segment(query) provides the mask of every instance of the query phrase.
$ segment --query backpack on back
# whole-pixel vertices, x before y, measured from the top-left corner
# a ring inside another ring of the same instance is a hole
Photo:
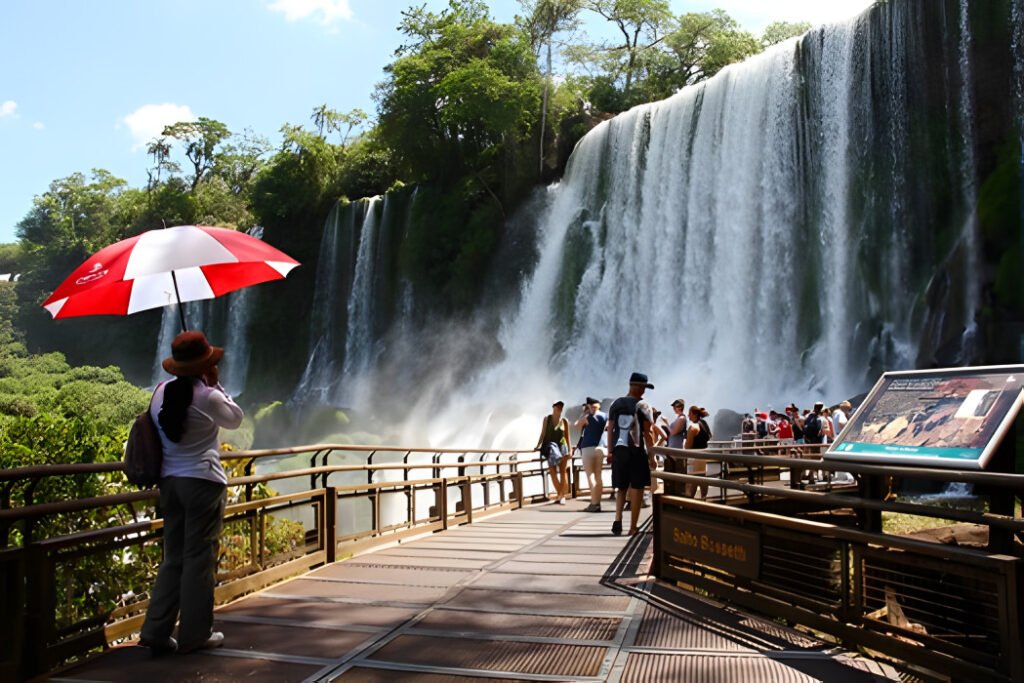
[[[127,480],[132,484],[141,488],[150,488],[159,483],[163,457],[162,445],[157,427],[153,421],[148,408],[137,417],[130,430],[126,444],[123,462]]]
[[[816,413],[811,412],[804,420],[803,431],[805,441],[809,443],[820,443],[822,432],[820,420],[820,416]]]

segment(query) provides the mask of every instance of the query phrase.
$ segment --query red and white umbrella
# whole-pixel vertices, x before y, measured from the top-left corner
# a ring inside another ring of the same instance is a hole
[[[88,259],[71,274],[42,305],[55,319],[89,315],[126,315],[175,303],[208,299],[251,285],[283,278],[299,263],[282,252],[247,234],[223,228],[191,225],[152,230],[105,247]]]

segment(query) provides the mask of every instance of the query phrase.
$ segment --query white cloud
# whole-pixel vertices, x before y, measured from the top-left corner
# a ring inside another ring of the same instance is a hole
[[[0,103],[0,118],[9,116],[13,116],[15,112],[17,107],[17,103],[12,100],[8,100]]]
[[[275,0],[269,6],[269,10],[283,13],[287,21],[292,22],[319,14],[321,24],[329,25],[339,20],[350,21],[353,16],[348,0]]]
[[[165,126],[184,121],[195,121],[196,117],[192,112],[189,106],[170,103],[150,104],[144,105],[122,119],[123,123],[127,125],[135,142],[133,151],[143,148],[146,144],[161,134]]]
[[[41,121],[37,121],[32,124],[33,128],[37,130],[42,130],[46,127],[44,125]]]

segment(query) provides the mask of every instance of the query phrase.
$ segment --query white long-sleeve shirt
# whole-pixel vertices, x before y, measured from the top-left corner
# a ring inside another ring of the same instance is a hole
[[[150,409],[151,416],[159,431],[164,453],[161,476],[198,478],[226,484],[227,477],[219,458],[219,428],[235,429],[241,424],[243,417],[242,409],[233,401],[220,384],[212,388],[200,380],[193,385],[193,400],[187,411],[181,441],[177,443],[170,441],[159,424],[159,413],[162,406],[166,383],[160,384],[155,390]]]

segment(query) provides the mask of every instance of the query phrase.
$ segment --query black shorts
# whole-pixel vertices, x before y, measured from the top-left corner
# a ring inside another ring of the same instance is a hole
[[[613,452],[612,463],[612,488],[623,490],[628,488],[643,489],[651,485],[651,477],[648,457],[644,450],[636,447],[616,446]]]

